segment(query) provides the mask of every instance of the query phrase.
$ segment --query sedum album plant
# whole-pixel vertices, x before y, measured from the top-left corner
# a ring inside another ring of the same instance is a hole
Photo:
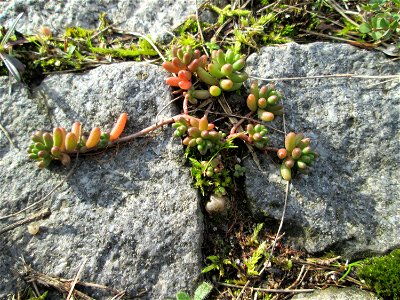
[[[275,151],[282,161],[280,170],[283,178],[289,182],[296,173],[308,174],[317,156],[310,146],[310,139],[299,133],[288,132],[284,140],[284,147],[279,149],[270,146],[269,132],[264,122],[271,122],[284,113],[284,109],[281,103],[282,95],[273,85],[259,85],[255,79],[250,85],[250,92],[247,98],[247,106],[250,112],[226,133],[210,121],[208,109],[202,117],[193,116],[189,114],[189,106],[195,107],[203,101],[211,102],[220,97],[222,93],[230,93],[240,89],[248,78],[248,74],[244,71],[245,61],[244,57],[230,50],[214,50],[210,58],[201,54],[200,50],[194,50],[189,46],[179,48],[174,46],[171,51],[171,60],[163,62],[162,67],[173,75],[165,79],[168,85],[176,89],[173,93],[180,94],[183,98],[182,114],[160,122],[133,134],[120,138],[122,132],[127,121],[127,113],[121,114],[113,128],[110,132],[104,132],[98,127],[93,128],[88,134],[83,133],[80,122],[73,123],[70,133],[61,127],[56,128],[51,132],[36,132],[32,137],[32,143],[28,148],[29,157],[37,162],[38,167],[43,168],[48,167],[53,160],[59,160],[64,165],[68,165],[71,160],[70,156],[79,152],[83,153],[109,147],[147,134],[156,129],[169,124],[175,129],[173,136],[182,139],[182,143],[186,148],[186,155],[192,165],[192,175],[195,180],[195,184],[203,193],[208,192],[223,196],[232,185],[232,176],[243,176],[243,170],[236,162],[230,163],[228,157],[231,150],[238,147],[233,141],[240,140],[263,151]],[[240,126],[245,120],[249,120],[244,130]],[[248,118],[254,115],[260,120]]]

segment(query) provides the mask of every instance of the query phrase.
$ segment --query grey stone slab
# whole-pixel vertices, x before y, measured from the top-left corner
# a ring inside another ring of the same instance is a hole
[[[56,34],[64,33],[65,27],[79,26],[87,28],[96,28],[98,25],[100,13],[106,13],[108,17],[117,27],[125,30],[138,32],[145,35],[149,34],[155,38],[160,36],[183,22],[187,16],[194,13],[196,8],[195,1],[169,0],[164,1],[156,0],[137,1],[135,0],[107,0],[103,1],[89,0],[78,0],[57,1],[39,0],[15,0],[12,1],[0,3],[0,21],[3,23],[6,19],[8,23],[20,13],[24,11],[24,15],[17,27],[18,30],[24,33],[36,33],[40,26],[45,25],[50,27]],[[203,2],[199,0],[198,3]]]
[[[399,115],[400,85],[398,80],[383,82],[379,79],[370,80],[353,78],[326,78],[322,79],[295,80],[277,82],[277,88],[283,93],[288,131],[302,132],[310,138],[320,156],[309,176],[298,176],[292,182],[285,222],[286,237],[295,245],[311,252],[334,250],[348,257],[381,253],[400,246],[399,159]],[[291,44],[275,47],[267,47],[249,57],[247,70],[250,74],[267,78],[296,77],[336,74],[391,75],[399,73],[400,63],[389,59],[380,53],[363,50],[344,44],[316,43],[305,45]],[[246,193],[252,204],[253,213],[265,215],[278,220],[282,217],[285,183],[280,177],[279,168],[265,155],[261,160],[263,171],[259,171],[251,159],[246,159]],[[275,134],[273,139],[283,146],[283,135]]]
[[[380,299],[373,294],[373,293],[358,289],[354,288],[348,288],[350,287],[342,288],[331,287],[323,290],[318,290],[312,293],[304,293],[296,295],[291,299],[296,300],[377,300]]]
[[[32,237],[23,226],[0,236],[0,299],[18,287],[12,270],[18,266],[19,258],[23,257],[35,269],[46,274],[68,278],[74,278],[82,262],[87,259],[81,279],[127,291],[133,296],[145,290],[144,299],[163,299],[174,296],[177,291],[192,289],[201,271],[202,214],[198,205],[198,193],[192,186],[190,171],[184,165],[183,150],[178,139],[173,139],[171,127],[156,131],[151,137],[145,137],[94,156],[80,156],[76,171],[51,196],[42,206],[51,208],[51,216],[41,222],[40,234]],[[80,121],[88,132],[94,125],[105,129],[110,128],[120,113],[126,111],[129,117],[125,134],[135,132],[154,123],[156,114],[171,100],[169,90],[163,80],[166,74],[157,66],[139,63],[124,63],[99,67],[85,74],[68,74],[48,76],[31,94],[23,85],[14,85],[14,93],[8,96],[8,77],[0,77],[0,120],[19,149],[12,149],[4,135],[0,132],[0,191],[2,198],[0,205],[0,216],[14,212],[35,202],[45,195],[65,178],[69,170],[56,163],[52,164],[49,169],[39,170],[27,157],[24,149],[29,145],[31,132],[36,129],[51,129],[56,126],[69,127],[75,121]],[[178,111],[170,105],[157,119],[174,115]],[[1,229],[12,221],[2,220]],[[102,294],[95,294],[97,298],[102,298]]]

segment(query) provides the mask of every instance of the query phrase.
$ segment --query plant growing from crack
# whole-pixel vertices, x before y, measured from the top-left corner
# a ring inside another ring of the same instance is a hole
[[[228,150],[237,147],[233,140],[241,140],[261,150],[270,150],[277,151],[278,157],[283,160],[281,167],[281,174],[284,180],[292,180],[293,170],[307,174],[317,155],[310,147],[310,141],[301,134],[289,133],[285,138],[285,148],[278,149],[269,147],[269,133],[266,126],[255,120],[248,123],[245,130],[239,129],[245,118],[233,125],[229,134],[220,130],[209,120],[208,111],[200,118],[189,115],[188,109],[189,105],[197,106],[200,100],[208,99],[212,101],[224,93],[232,92],[242,87],[248,76],[243,70],[245,63],[244,57],[228,49],[225,53],[221,50],[213,50],[211,59],[188,46],[180,48],[173,47],[171,51],[171,60],[163,62],[162,67],[172,73],[166,80],[167,85],[179,89],[173,92],[183,95],[183,113],[155,124],[136,133],[120,138],[127,119],[126,113],[122,114],[111,132],[102,132],[100,128],[96,127],[92,129],[89,135],[82,134],[81,126],[79,122],[73,124],[71,131],[67,133],[63,127],[55,128],[52,133],[44,132],[37,132],[32,137],[33,142],[28,149],[29,157],[35,160],[40,168],[48,167],[52,160],[58,160],[66,166],[70,163],[70,155],[92,151],[122,143],[147,134],[156,129],[169,124],[175,129],[173,136],[182,139],[182,144],[187,147],[186,155],[192,165],[192,175],[196,182],[195,186],[201,189],[202,193],[211,192],[218,196],[223,196],[227,193],[226,189],[231,187],[232,181],[232,176],[239,176],[244,173],[241,167],[230,168],[226,166],[226,154]],[[282,96],[273,85],[259,86],[257,81],[253,81],[250,86],[250,93],[247,98],[247,105],[250,111],[245,117],[250,117],[256,113],[259,119],[264,122],[271,122],[278,116],[283,115],[283,106],[280,102]]]

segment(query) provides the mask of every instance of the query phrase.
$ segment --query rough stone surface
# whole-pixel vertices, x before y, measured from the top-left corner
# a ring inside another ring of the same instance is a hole
[[[185,167],[182,148],[177,140],[171,138],[172,130],[167,128],[158,132],[154,136],[140,139],[98,155],[81,157],[74,174],[62,184],[41,207],[50,207],[52,212],[49,218],[40,222],[41,227],[39,235],[31,236],[24,225],[0,236],[0,299],[18,287],[12,272],[22,256],[35,269],[50,275],[74,278],[82,262],[87,259],[80,279],[126,291],[133,296],[145,291],[142,299],[163,299],[174,296],[177,291],[192,289],[201,270],[202,216],[198,206],[198,192],[192,188],[189,170]],[[157,66],[137,63],[125,63],[100,67],[85,74],[73,74],[55,75],[48,77],[32,94],[23,85],[14,85],[14,93],[8,97],[8,77],[0,77],[0,120],[19,149],[13,149],[1,132],[0,137],[0,190],[2,197],[0,204],[0,216],[14,212],[36,202],[64,179],[69,170],[55,163],[47,170],[38,170],[33,162],[28,160],[24,149],[28,146],[30,133],[35,129],[50,129],[56,126],[69,126],[78,119],[88,130],[95,125],[105,129],[111,127],[119,113],[126,111],[129,117],[126,133],[132,133],[154,123],[156,114],[170,99],[169,91],[163,82],[164,74]],[[169,106],[158,119],[175,114],[174,109]],[[1,229],[17,219],[0,220]],[[105,296],[95,293],[97,300]],[[40,207],[27,213],[38,211]]]
[[[125,30],[139,32],[143,34],[149,34],[154,37],[158,37],[179,24],[184,21],[187,16],[194,13],[196,8],[195,1],[169,0],[164,1],[156,0],[136,1],[138,0],[109,0],[105,1],[89,0],[73,0],[59,1],[37,0],[15,0],[0,3],[1,17],[9,22],[20,13],[24,11],[24,16],[17,27],[18,30],[25,33],[36,33],[40,26],[44,25],[48,26],[58,33],[63,33],[66,27],[77,26],[81,26],[87,28],[97,28],[99,20],[99,14],[105,12],[112,23],[116,24],[117,27]],[[203,2],[199,0],[198,3]]]
[[[299,294],[292,297],[292,300],[376,300],[380,299],[372,293],[362,290],[354,288],[339,288],[331,287],[324,290],[320,290],[309,294],[303,293],[305,294]]]
[[[383,83],[378,79],[371,80],[351,78],[327,78],[320,79],[277,81],[277,88],[283,92],[288,131],[302,132],[310,138],[320,156],[314,169],[309,176],[299,176],[292,181],[284,228],[288,240],[310,252],[318,252],[330,249],[349,257],[381,253],[400,246],[399,234],[400,229],[399,160],[399,115],[400,85],[398,79]],[[268,47],[249,57],[247,71],[251,74],[266,78],[291,77],[351,73],[369,75],[399,74],[400,62],[386,59],[383,54],[359,49],[345,44],[316,43],[305,45],[292,43],[278,47]],[[278,166],[266,156],[261,158],[262,173],[250,158],[246,160],[246,192],[255,214],[263,214],[280,221],[283,209],[285,182],[280,178]],[[283,135],[274,134],[279,137],[279,147],[283,146]]]

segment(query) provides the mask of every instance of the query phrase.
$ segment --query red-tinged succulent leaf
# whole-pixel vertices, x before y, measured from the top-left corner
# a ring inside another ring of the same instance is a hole
[[[182,61],[184,65],[188,65],[190,63],[192,55],[190,53],[186,52],[187,53],[184,53]]]
[[[207,130],[208,128],[208,121],[207,117],[202,117],[199,122],[199,127],[200,131]]]
[[[259,98],[258,101],[258,107],[263,108],[265,108],[267,105],[267,100],[264,98]]]
[[[92,148],[96,146],[100,140],[101,132],[100,128],[98,127],[94,127],[91,131],[85,145],[88,148]]]
[[[251,83],[250,88],[250,94],[253,94],[256,100],[259,98],[259,93],[258,82],[259,81],[255,80]]]
[[[57,127],[53,129],[53,145],[61,148],[64,143],[63,137],[63,133],[61,129],[62,128]]]
[[[215,128],[215,125],[211,123],[209,123],[207,129],[207,130],[211,130]]]
[[[190,121],[190,125],[197,128],[199,127],[199,120],[195,118],[191,118]]]
[[[62,164],[65,166],[68,166],[70,164],[71,160],[70,156],[69,155],[65,153],[61,153],[61,159],[60,159]]]
[[[228,90],[232,89],[233,85],[233,81],[229,79],[222,79],[219,84],[220,84],[220,87],[224,90],[228,91]]]
[[[208,130],[205,130],[201,131],[201,136],[203,139],[207,139],[209,136],[209,131]]]
[[[50,150],[53,145],[53,139],[52,134],[51,134],[47,132],[46,131],[43,135],[43,140],[46,147],[46,148]]]
[[[282,148],[278,150],[277,153],[278,158],[283,159],[287,157],[287,150],[284,148]]]
[[[255,142],[256,140],[256,142],[261,140],[262,139],[262,135],[260,133],[256,132],[255,134],[254,132],[253,138]]]
[[[296,146],[296,134],[293,132],[291,132],[287,134],[285,138],[285,147],[290,154],[292,151]]]
[[[179,84],[181,80],[179,77],[169,77],[166,79],[166,83],[171,86],[175,87],[179,87]]]
[[[78,142],[79,142],[81,135],[81,123],[79,122],[74,122],[72,126],[71,132],[75,134],[77,138]]]
[[[74,133],[70,132],[66,134],[65,143],[65,149],[68,153],[69,152],[76,150],[77,145],[78,141],[77,137]]]
[[[261,120],[265,122],[269,122],[273,120],[275,116],[274,115],[273,113],[259,109],[258,112],[258,116]]]
[[[291,169],[286,166],[285,163],[282,163],[280,168],[280,172],[283,179],[289,181],[292,179],[291,173]]]
[[[192,84],[190,81],[186,80],[181,80],[178,85],[181,89],[185,90],[189,90],[191,88]]]
[[[177,56],[177,52],[178,48],[176,46],[172,46],[171,51],[171,53],[172,57],[176,57]]]
[[[127,113],[122,113],[118,118],[116,123],[114,125],[110,133],[109,139],[112,141],[116,140],[122,133],[125,127],[127,120]]]
[[[195,72],[200,65],[200,60],[198,59],[194,59],[187,67],[187,69],[191,72]]]
[[[208,59],[207,55],[202,55],[199,59],[199,66],[204,68],[206,65],[208,61]]]
[[[261,86],[259,90],[259,97],[261,97],[266,98],[268,93],[268,87],[264,85],[265,86]]]
[[[233,68],[231,64],[226,64],[222,66],[221,69],[221,73],[226,76],[230,75],[231,73],[232,75],[233,69]]]
[[[186,69],[186,67],[181,61],[179,58],[176,57],[172,59],[172,64],[180,70],[185,69]]]
[[[197,49],[195,50],[194,50],[193,54],[192,59],[195,58],[193,59],[198,59],[201,55],[201,51]]]
[[[294,160],[295,158],[295,160],[299,159],[302,154],[302,150],[299,148],[294,148],[292,151],[292,156]]]
[[[178,73],[178,77],[182,80],[190,81],[189,80],[191,79],[192,75],[193,74],[189,71],[185,70],[180,70]]]
[[[183,142],[182,140],[183,145],[184,145],[188,146],[190,142],[192,139],[192,138],[188,136],[189,137],[184,138]]]
[[[200,132],[199,128],[195,127],[190,127],[188,130],[189,137],[190,136],[196,138],[200,136],[201,132]]]
[[[258,107],[257,102],[257,100],[254,94],[249,94],[247,98],[247,105],[249,109],[253,112],[257,111]]]
[[[53,146],[51,150],[51,154],[56,157],[60,157],[61,153],[61,151],[59,147],[55,146]]]
[[[166,70],[171,73],[173,73],[177,74],[181,69],[176,66],[170,62],[166,61],[164,63],[163,61],[162,67]]]

